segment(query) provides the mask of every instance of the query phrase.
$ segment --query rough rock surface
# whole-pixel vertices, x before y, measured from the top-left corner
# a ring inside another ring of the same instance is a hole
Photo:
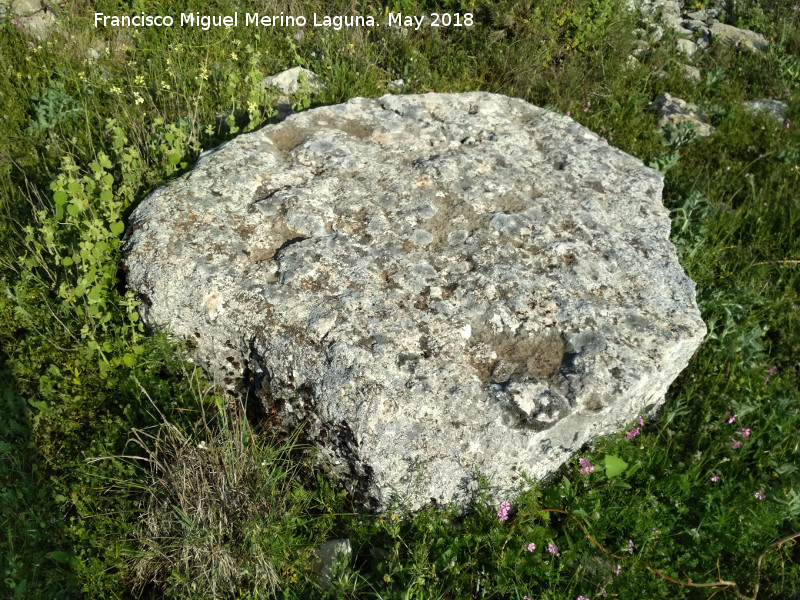
[[[26,30],[37,39],[44,40],[50,28],[55,24],[56,20],[51,5],[58,5],[62,3],[43,0],[0,0],[0,18],[12,17],[19,26]]]
[[[595,436],[615,432],[661,403],[668,388],[703,339],[705,328],[695,304],[694,283],[683,273],[669,239],[670,219],[660,199],[663,177],[567,117],[504,96],[474,92],[360,99],[301,113],[204,153],[192,172],[151,194],[131,214],[124,255],[129,285],[138,293],[145,322],[196,341],[196,355],[231,386],[244,379],[276,428],[292,428],[306,420],[306,433],[367,508],[386,509],[396,497],[413,510],[434,501],[466,505],[474,492],[477,467],[503,497],[520,488],[523,472],[536,479],[548,475]]]
[[[727,44],[734,47],[744,49],[751,52],[764,51],[768,49],[769,43],[767,39],[761,34],[748,30],[741,29],[722,23],[716,22],[711,25],[710,30],[712,38],[718,39]]]
[[[785,119],[788,106],[785,102],[773,99],[756,99],[758,100],[747,101],[742,105],[749,111],[755,113],[764,113],[773,116],[776,120],[781,121]]]

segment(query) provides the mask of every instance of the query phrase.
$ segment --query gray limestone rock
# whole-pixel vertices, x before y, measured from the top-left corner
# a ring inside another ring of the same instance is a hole
[[[0,0],[0,17],[7,17],[14,18],[19,25],[40,41],[45,39],[50,28],[55,24],[56,20],[52,5],[57,3],[44,0]]]
[[[219,380],[261,402],[268,423],[281,432],[301,426],[331,469],[368,509],[387,509],[396,499],[412,510],[433,502],[467,505],[476,490],[476,468],[487,477],[498,496],[506,497],[522,487],[522,474],[542,479],[598,435],[614,433],[663,402],[664,394],[703,339],[706,329],[695,303],[695,284],[683,273],[671,242],[669,213],[661,203],[662,176],[567,117],[506,96],[477,92],[461,94],[390,95],[302,112],[204,153],[192,171],[146,197],[131,215],[124,246],[128,285],[139,295],[144,322],[196,342],[195,354]]]
[[[680,72],[683,77],[688,80],[699,83],[702,79],[701,73],[699,69],[693,66],[683,64],[679,68]]]
[[[308,90],[312,93],[318,93],[327,86],[316,73],[301,67],[295,67],[273,75],[265,77],[262,82],[263,86],[276,89],[284,94],[295,94],[301,90],[302,84],[301,80],[304,76]]]
[[[687,57],[691,57],[695,54],[697,50],[697,46],[695,42],[691,40],[680,38],[676,40],[676,50],[680,53],[684,54]]]
[[[668,93],[664,93],[655,98],[651,106],[660,116],[658,123],[659,128],[664,128],[668,126],[676,127],[679,123],[687,121],[696,126],[698,136],[706,136],[711,135],[713,129],[697,106],[682,99],[675,97]]]
[[[747,101],[742,105],[749,111],[755,113],[764,113],[772,115],[776,120],[783,121],[785,118],[788,105],[784,102],[773,99],[759,99],[757,100]]]
[[[749,30],[740,29],[723,23],[715,22],[710,26],[710,32],[713,39],[717,39],[728,45],[749,51],[754,52],[767,50],[769,42],[763,35]]]

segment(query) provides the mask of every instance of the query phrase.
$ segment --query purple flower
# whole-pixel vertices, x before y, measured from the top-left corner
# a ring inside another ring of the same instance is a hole
[[[600,591],[603,598],[606,598],[607,596],[607,592],[604,586],[600,586]]]
[[[35,44],[31,41],[29,41],[28,44],[29,49],[31,49],[31,50],[35,48]]]
[[[633,554],[634,548],[634,544],[632,540],[630,539],[629,538],[628,545],[628,552],[629,554]]]
[[[751,434],[751,430],[748,428],[741,428],[739,432],[742,437],[745,438],[749,437]]]
[[[580,466],[579,473],[583,474],[587,474],[595,470],[595,466],[591,465],[589,459],[582,457],[578,461]]]
[[[500,506],[500,510],[496,513],[500,521],[506,521],[508,518],[508,512],[510,508],[510,503],[507,501],[503,501]]]
[[[531,542],[525,548],[525,550],[529,552],[533,552],[536,548],[536,547],[535,543]]]
[[[720,481],[720,476],[716,475],[714,475],[711,477],[711,481],[715,483],[719,481]]]
[[[11,19],[10,23],[18,28],[22,29],[22,25],[15,19]]]
[[[590,599],[582,595],[578,595],[580,596],[576,599],[579,600],[588,600]]]
[[[621,569],[621,565],[618,564],[616,567],[615,574],[617,577],[620,573]]]
[[[738,416],[738,414],[733,414],[728,420],[728,424],[732,424],[737,420]]]
[[[760,491],[755,493],[755,498],[760,500],[764,500],[765,499],[765,495],[761,492]]]
[[[567,111],[566,114],[566,116],[570,117],[571,115],[571,111]]]
[[[732,449],[736,450],[740,448],[743,444],[743,442],[738,440],[732,443]]]
[[[555,556],[560,557],[560,552],[559,554],[558,548],[556,544],[552,542],[548,544],[548,552],[555,555]]]
[[[772,376],[777,372],[777,366],[773,365],[769,370],[769,375]]]
[[[627,433],[625,437],[629,441],[636,437],[640,433],[640,429],[641,428],[637,427]]]
[[[533,600],[532,597],[526,594],[526,595],[523,596],[523,600]]]
[[[643,416],[639,416],[639,422],[640,426],[644,427],[644,421],[642,417]]]
[[[768,383],[770,379],[769,377],[766,377],[764,381],[765,386],[767,383],[768,385]]]

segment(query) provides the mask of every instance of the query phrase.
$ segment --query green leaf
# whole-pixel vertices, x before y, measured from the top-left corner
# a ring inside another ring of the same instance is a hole
[[[68,195],[63,191],[58,191],[54,194],[53,199],[56,205],[60,205],[64,203],[65,203],[68,198]]]
[[[170,164],[175,165],[179,163],[181,159],[181,154],[178,152],[174,152],[169,154],[168,159]]]
[[[605,455],[605,461],[606,477],[611,478],[619,475],[627,469],[628,465],[627,463],[618,457],[613,455]]]
[[[73,217],[77,217],[80,213],[80,207],[73,203],[68,205],[67,206],[67,211],[69,215]]]
[[[74,263],[73,259],[70,257],[63,257],[61,261],[62,266],[66,266],[65,267],[73,265]]]
[[[125,224],[120,221],[116,221],[116,222],[111,223],[109,227],[110,231],[115,235],[120,235],[124,230],[124,225]]]
[[[69,564],[71,560],[71,554],[67,551],[52,551],[47,554],[48,558],[56,561],[62,563]]]
[[[100,194],[100,200],[105,204],[110,203],[113,199],[113,194],[111,190],[103,190]]]
[[[123,364],[124,363],[127,367],[131,368],[133,367],[135,363],[135,359],[133,354],[127,353],[122,357]]]

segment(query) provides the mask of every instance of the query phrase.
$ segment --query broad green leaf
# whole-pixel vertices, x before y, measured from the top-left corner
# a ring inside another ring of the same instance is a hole
[[[71,559],[71,554],[66,551],[52,551],[47,554],[48,557],[57,562],[69,564]]]
[[[606,477],[611,478],[617,476],[626,470],[628,466],[628,464],[617,456],[611,455],[605,455],[605,461]]]
[[[80,208],[77,204],[72,203],[68,205],[67,206],[67,211],[69,215],[73,217],[77,217],[80,213]]]
[[[135,359],[133,355],[134,354],[126,353],[122,358],[123,363],[128,367],[131,368],[133,367],[135,363]]]
[[[113,194],[111,190],[103,190],[100,194],[100,199],[103,203],[107,204],[113,200]]]
[[[68,195],[63,191],[58,191],[54,194],[53,198],[54,202],[58,205],[65,203],[68,198]]]
[[[120,235],[124,230],[124,225],[125,224],[120,221],[116,221],[116,222],[111,223],[109,227],[110,231],[115,235]]]
[[[181,158],[181,154],[178,152],[174,152],[169,154],[168,159],[170,164],[175,165],[179,163]]]

